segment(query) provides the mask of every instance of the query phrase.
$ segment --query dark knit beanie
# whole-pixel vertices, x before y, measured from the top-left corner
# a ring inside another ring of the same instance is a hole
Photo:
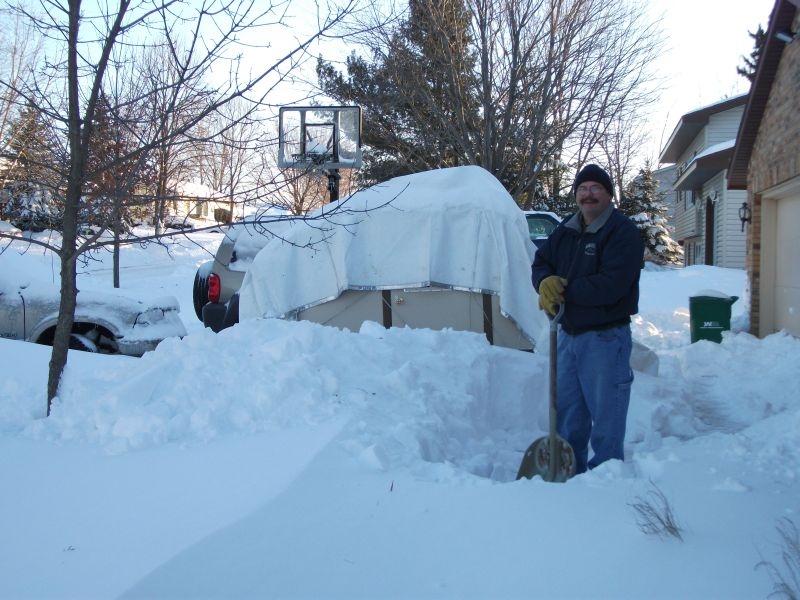
[[[578,187],[582,182],[591,181],[601,184],[608,192],[612,197],[614,194],[612,180],[607,172],[599,166],[595,164],[588,164],[581,169],[577,175],[573,187],[573,193],[576,193]]]

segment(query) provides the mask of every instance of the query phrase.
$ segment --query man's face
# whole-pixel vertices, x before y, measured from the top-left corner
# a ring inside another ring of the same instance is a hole
[[[591,181],[585,181],[578,186],[575,193],[577,205],[583,216],[584,223],[588,225],[607,209],[611,201],[612,195],[599,183]]]

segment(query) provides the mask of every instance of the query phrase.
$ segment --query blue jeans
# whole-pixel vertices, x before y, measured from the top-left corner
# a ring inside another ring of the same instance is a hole
[[[624,459],[624,440],[633,373],[630,367],[632,344],[630,326],[626,325],[605,330],[585,332],[577,335],[570,335],[561,330],[558,335],[557,394],[557,432],[573,446],[576,459],[576,472],[581,473],[610,459]],[[593,453],[592,459],[588,460],[588,447],[590,440]]]

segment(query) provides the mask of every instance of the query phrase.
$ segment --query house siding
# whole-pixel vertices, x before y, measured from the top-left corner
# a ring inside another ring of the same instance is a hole
[[[704,174],[708,179],[701,182],[697,189],[679,191],[673,221],[676,240],[684,246],[684,262],[686,266],[710,263],[716,266],[744,269],[745,265],[745,237],[738,218],[738,210],[747,194],[727,191],[726,170]],[[714,106],[704,109],[710,112],[702,128],[678,155],[677,171],[683,173],[692,168],[693,160],[711,148],[713,153],[724,152],[726,142],[730,147],[736,138],[744,110],[744,103],[714,114]],[[710,230],[705,227],[709,212],[709,202],[713,207],[713,223],[709,223]],[[688,182],[679,184],[688,186]]]
[[[721,172],[706,182],[701,190],[679,192],[674,220],[677,239],[681,241],[685,248],[684,265],[705,264],[705,248],[706,206],[709,201],[714,205],[713,244],[713,265],[722,267],[743,269],[745,265],[745,234],[741,229],[741,223],[738,216],[738,209],[748,196],[745,191],[730,191],[726,189],[725,172]]]
[[[746,252],[745,243],[745,234],[742,230],[741,223],[738,216],[738,209],[747,197],[747,193],[743,191],[727,191],[726,170],[708,180],[703,187],[702,196],[705,199],[711,198],[714,205],[714,264],[719,267],[744,269]]]
[[[706,134],[706,147],[736,139],[739,127],[744,110],[743,105],[714,115],[709,118],[709,122],[707,126],[704,130]]]
[[[704,228],[705,224],[704,213],[704,203],[700,194],[696,191],[686,192],[688,205],[684,215],[684,220],[688,227],[689,234],[684,240],[684,245],[687,247],[688,251],[684,258],[684,264],[688,266],[692,265],[705,264],[705,249]]]
[[[684,247],[684,265],[697,264],[697,257],[703,258],[702,252],[697,252],[696,244],[700,241],[699,234],[700,234],[696,202],[696,193],[692,191],[677,191],[675,209],[672,221],[675,239]]]
[[[679,157],[678,164],[686,166],[700,153],[711,146],[736,139],[738,129],[744,110],[744,106],[738,106],[717,114],[710,116],[706,125],[683,151]]]
[[[762,194],[772,188],[800,176],[800,121],[797,116],[800,93],[800,41],[795,41],[784,48],[753,147],[747,177],[748,201],[752,209],[752,222],[747,229],[747,259],[748,281],[751,292],[750,320],[751,334],[764,335],[770,332],[761,323],[762,300],[761,279]],[[800,25],[800,16],[795,16],[792,30],[796,31]]]
[[[726,191],[722,198],[723,207],[721,211],[724,216],[719,224],[720,234],[718,235],[720,260],[717,264],[722,267],[744,269],[746,265],[746,250],[745,241],[746,235],[742,228],[742,223],[738,216],[739,208],[747,198],[747,191]]]
[[[667,167],[654,171],[654,177],[658,183],[658,192],[664,203],[667,209],[666,217],[671,227],[670,233],[674,238],[674,229],[673,231],[675,212],[679,199],[679,193],[673,189],[673,185],[676,179],[677,170],[676,166],[672,165]]]
[[[706,133],[704,129],[689,143],[679,157],[677,164],[678,179],[683,172],[684,172],[691,162],[694,157],[703,150],[705,146]]]

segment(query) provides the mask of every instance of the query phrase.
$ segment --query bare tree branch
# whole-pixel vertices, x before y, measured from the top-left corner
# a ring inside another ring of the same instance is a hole
[[[355,8],[355,0],[343,0],[318,13],[319,27],[276,56],[246,69],[244,52],[268,52],[271,31],[285,27],[290,0],[198,0],[192,3],[169,0],[118,0],[114,3],[81,4],[80,0],[42,0],[15,5],[3,0],[2,9],[34,27],[45,40],[45,56],[31,80],[21,80],[0,72],[0,86],[18,106],[32,105],[53,136],[48,159],[37,161],[50,175],[35,183],[60,204],[61,245],[44,243],[59,256],[61,264],[61,303],[48,380],[48,415],[65,364],[76,301],[76,265],[79,255],[104,246],[99,233],[79,237],[80,216],[88,195],[104,188],[113,203],[123,196],[135,197],[133,187],[147,183],[141,172],[151,168],[159,184],[147,186],[150,197],[162,203],[173,196],[174,173],[191,154],[188,149],[202,141],[230,143],[237,124],[260,119],[259,113],[269,107],[269,97],[301,62],[308,59],[308,48],[319,39],[334,35],[335,28]],[[101,138],[119,140],[115,150],[101,157],[95,146]],[[237,113],[225,115],[227,105],[238,102]],[[107,131],[100,132],[102,117]],[[149,56],[145,48],[157,48]]]

